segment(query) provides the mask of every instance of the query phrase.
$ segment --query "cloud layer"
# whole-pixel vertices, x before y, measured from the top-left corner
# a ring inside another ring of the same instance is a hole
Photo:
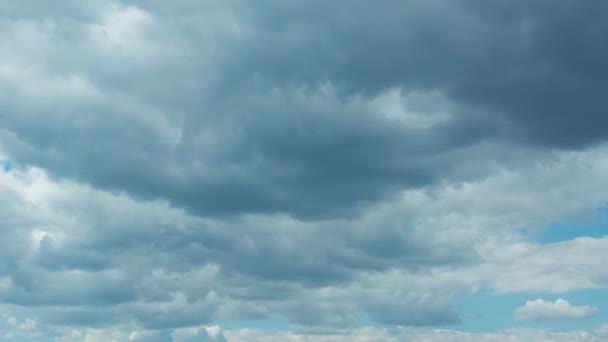
[[[6,314],[6,336],[43,336],[60,340],[245,340],[283,338],[311,340],[375,335],[398,339],[401,333],[422,341],[434,338],[402,327],[455,325],[464,322],[459,300],[480,292],[557,294],[608,287],[607,237],[580,237],[556,243],[540,243],[533,238],[554,222],[598,218],[608,200],[608,130],[603,93],[608,83],[604,37],[608,4],[567,1],[396,1],[370,2],[353,0],[349,7],[319,0],[251,3],[243,0],[103,1],[61,1],[33,6],[14,2],[0,4],[0,186],[0,310]],[[570,306],[567,302],[532,301],[518,310],[517,318],[527,320],[589,316],[591,308]],[[246,330],[222,333],[214,327],[225,323],[265,319],[275,314],[287,319],[290,331],[273,333]],[[535,332],[543,338],[591,338],[600,332]],[[483,337],[449,331],[444,339],[463,340]],[[511,337],[507,332],[483,336],[488,340]]]
[[[443,330],[421,331],[412,329],[396,328],[392,329],[374,328],[364,328],[353,330],[347,335],[301,335],[278,331],[242,330],[232,331],[226,333],[230,341],[241,342],[277,342],[281,341],[296,342],[337,342],[342,341],[371,342],[380,340],[390,342],[399,342],[403,341],[414,342],[497,342],[524,342],[529,341],[552,342],[575,342],[602,341],[608,337],[606,326],[601,326],[593,329],[562,332],[543,329],[519,328],[502,332],[488,333],[467,333],[451,330]]]

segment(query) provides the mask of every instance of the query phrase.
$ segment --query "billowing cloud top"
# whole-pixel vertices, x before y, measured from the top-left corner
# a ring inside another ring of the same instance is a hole
[[[538,293],[559,294],[607,287],[608,237],[581,233],[558,242],[534,238],[554,223],[601,219],[608,196],[608,127],[604,91],[608,85],[608,46],[606,42],[608,3],[572,1],[352,0],[348,4],[318,0],[302,1],[183,0],[93,1],[63,0],[45,3],[7,2],[0,4],[0,109],[0,287],[1,331],[7,339],[22,336],[76,340],[212,340],[318,336],[329,339],[368,333],[423,338],[430,331],[414,332],[408,328],[468,324],[472,314],[456,303],[472,296]],[[519,310],[524,320],[552,316],[547,311],[580,312],[566,303],[529,302]],[[287,322],[272,333],[256,330],[258,322],[274,318]],[[221,332],[232,324],[242,330]]]

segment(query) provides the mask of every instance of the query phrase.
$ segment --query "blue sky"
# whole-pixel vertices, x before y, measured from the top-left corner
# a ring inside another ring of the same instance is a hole
[[[608,86],[607,3],[600,2],[552,1],[353,0],[347,5],[329,1],[159,0],[60,0],[36,4],[5,1],[0,9],[0,340],[69,342],[126,341],[500,341],[591,341],[608,339],[608,144],[605,90]]]
[[[608,212],[605,207],[603,207],[598,209],[596,213],[588,218],[580,220],[575,220],[560,222],[551,222],[547,227],[537,234],[533,234],[531,238],[541,243],[550,243],[570,240],[580,236],[595,237],[600,237],[608,235]]]

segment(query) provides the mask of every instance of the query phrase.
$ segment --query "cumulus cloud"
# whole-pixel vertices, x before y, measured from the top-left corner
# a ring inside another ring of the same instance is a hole
[[[528,321],[541,321],[565,319],[582,319],[592,317],[598,313],[598,309],[594,307],[584,305],[582,306],[573,306],[568,301],[561,298],[558,298],[553,302],[540,299],[528,301],[521,307],[517,308],[515,312],[515,317],[517,320]]]

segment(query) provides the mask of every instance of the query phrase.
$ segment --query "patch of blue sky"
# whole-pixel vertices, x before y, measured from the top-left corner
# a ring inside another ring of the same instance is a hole
[[[7,160],[0,160],[0,165],[3,171],[6,173],[10,172],[12,169],[12,164]]]
[[[529,236],[533,241],[540,243],[549,243],[565,241],[574,239],[578,237],[594,237],[599,238],[608,235],[608,206],[605,205],[597,209],[596,213],[589,218],[577,220],[563,221],[552,222],[544,229],[537,234],[533,234]]]

